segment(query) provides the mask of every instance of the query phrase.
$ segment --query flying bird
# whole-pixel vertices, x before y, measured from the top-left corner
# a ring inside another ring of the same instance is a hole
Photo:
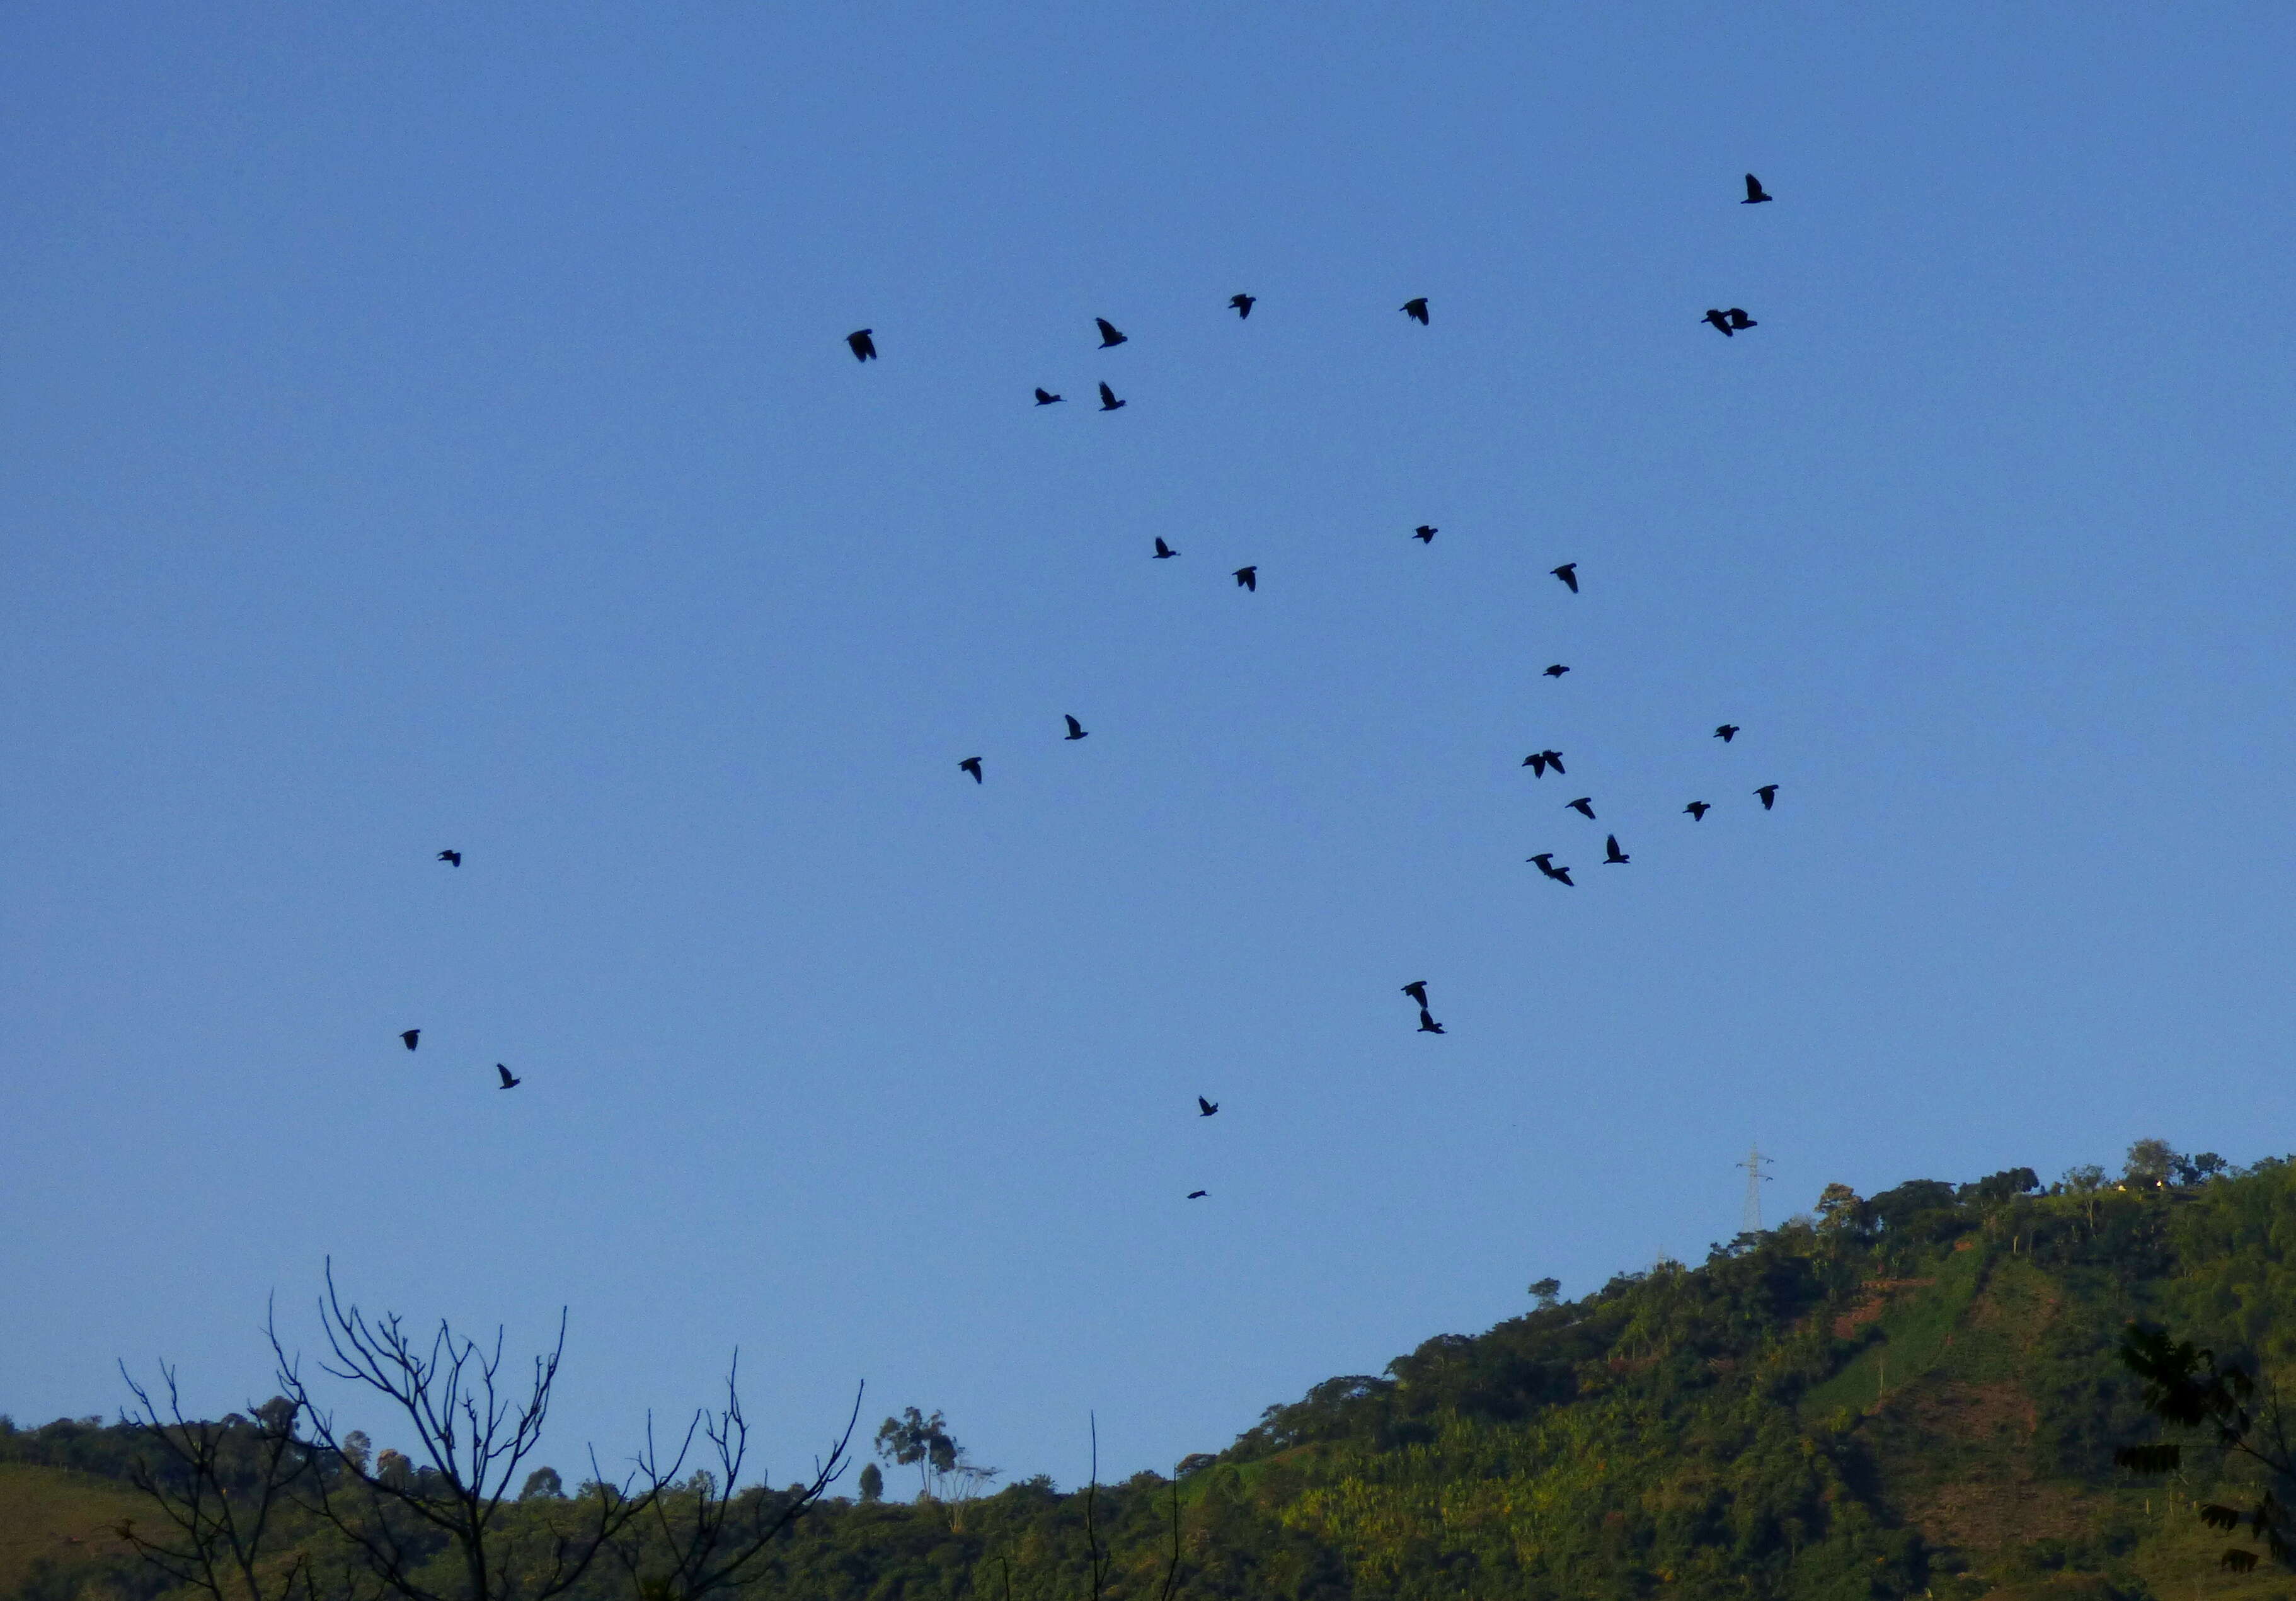
[[[1424,297],[1417,297],[1405,302],[1400,309],[1423,325],[1429,324],[1428,300]]]
[[[1565,803],[1565,809],[1576,810],[1587,819],[1593,821],[1595,817],[1595,814],[1591,805],[1591,798],[1583,796]]]
[[[1413,536],[1424,544],[1431,544],[1439,529],[1431,525],[1421,525],[1414,530]]]
[[[1129,403],[1119,398],[1105,382],[1101,382],[1098,386],[1102,402],[1100,409],[1106,411],[1119,410]]]
[[[1731,308],[1726,313],[1731,332],[1742,331],[1759,325],[1741,308]]]
[[[1562,752],[1552,749],[1546,749],[1540,752],[1546,765],[1558,773],[1565,772]]]
[[[1552,664],[1544,669],[1543,676],[1558,678],[1568,673],[1570,669],[1568,666],[1561,664]]]
[[[1065,398],[1058,394],[1052,393],[1042,388],[1035,388],[1035,403],[1039,406],[1057,403],[1062,403]]]
[[[1083,729],[1078,719],[1071,715],[1063,714],[1068,730],[1064,737],[1069,741],[1077,741],[1088,737],[1087,730]]]
[[[1542,852],[1526,859],[1539,869],[1543,875],[1571,886],[1573,883],[1570,876],[1570,868],[1554,866],[1553,860],[1554,852]]]
[[[1721,740],[1726,744],[1731,742],[1737,732],[1741,731],[1739,726],[1726,723],[1716,727],[1712,735]]]
[[[1208,1197],[1208,1191],[1200,1189],[1188,1194],[1186,1198],[1191,1200]]]
[[[1711,809],[1708,802],[1694,800],[1683,809],[1685,813],[1692,816],[1694,821],[1702,821],[1702,817]]]
[[[1096,317],[1095,322],[1102,336],[1101,349],[1113,348],[1128,341],[1128,337],[1104,318]]]
[[[451,866],[458,868],[462,859],[462,853],[452,849],[439,851],[436,859],[447,863]]]
[[[1228,303],[1230,307],[1236,310],[1240,319],[1248,318],[1257,298],[1247,293],[1238,293],[1231,298]]]
[[[857,361],[865,362],[878,357],[878,353],[873,344],[873,330],[865,328],[846,335],[846,341]]]
[[[1548,764],[1548,759],[1544,751],[1534,751],[1526,757],[1521,765],[1531,768],[1535,777],[1543,777]]]
[[[1742,203],[1746,204],[1763,203],[1772,201],[1775,198],[1765,191],[1756,175],[1750,172],[1744,175],[1746,195]]]
[[[1256,565],[1248,565],[1235,570],[1232,575],[1238,586],[1256,593]]]
[[[399,1036],[407,1051],[413,1052],[417,1049],[421,1030],[417,1028],[402,1031]]]
[[[1402,987],[1401,990],[1417,1005],[1424,1008],[1428,1004],[1425,981],[1415,981]]]
[[[1761,800],[1766,811],[1772,809],[1775,797],[1780,786],[1775,783],[1759,787],[1754,792]]]
[[[1561,580],[1574,595],[1579,593],[1579,586],[1575,573],[1576,562],[1564,563],[1551,571],[1552,575]]]
[[[1621,850],[1614,834],[1606,835],[1606,856],[1604,865],[1624,865],[1630,862],[1630,857]]]
[[[983,782],[982,767],[982,759],[976,756],[965,759],[958,764],[961,770],[971,775],[977,785]]]
[[[1418,1031],[1439,1034],[1446,1032],[1444,1027],[1432,1017],[1431,1013],[1423,1005],[1419,1010],[1419,1020]]]
[[[1209,1117],[1216,1114],[1219,1109],[1218,1104],[1210,1102],[1200,1095],[1197,1098],[1200,1110],[1200,1117]]]
[[[1718,308],[1709,308],[1702,319],[1727,336],[1734,336],[1729,316]]]
[[[497,1063],[497,1071],[501,1080],[498,1088],[505,1090],[515,1088],[522,1082],[521,1079],[512,1075],[504,1064]]]
[[[1155,541],[1155,548],[1152,559],[1168,559],[1180,554],[1169,546],[1161,537],[1156,537]]]

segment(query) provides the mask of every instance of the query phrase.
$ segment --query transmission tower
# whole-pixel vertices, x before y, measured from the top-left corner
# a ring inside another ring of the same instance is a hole
[[[1770,1181],[1770,1176],[1761,1171],[1763,1166],[1771,1164],[1772,1159],[1762,1154],[1757,1144],[1750,1147],[1749,1156],[1735,1165],[1745,1170],[1748,1174],[1747,1189],[1742,1220],[1743,1232],[1759,1233],[1762,1230],[1761,1183]]]

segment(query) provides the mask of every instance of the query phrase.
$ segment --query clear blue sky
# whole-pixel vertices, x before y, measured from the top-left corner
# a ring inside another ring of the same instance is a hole
[[[914,1402],[1008,1473],[1082,1477],[1089,1408],[1113,1474],[1222,1445],[1271,1401],[1521,1310],[1542,1274],[1573,1293],[1736,1229],[1748,1141],[1775,1154],[1774,1219],[1821,1189],[2105,1161],[2145,1135],[2243,1160],[2289,1148],[2292,603],[2292,15],[2283,7],[1804,8],[406,6],[67,6],[12,15],[0,56],[0,505],[6,1098],[0,1121],[0,1408],[27,1420],[116,1408],[115,1358],[173,1357],[208,1408],[269,1393],[258,1332],[267,1293],[304,1340],[324,1257],[363,1301],[542,1339],[563,1303],[572,1334],[551,1462],[625,1453],[644,1412],[702,1402],[738,1342],[774,1475],[787,1478],[868,1379],[865,1423]],[[1422,1037],[1397,986],[1423,977],[1448,1033]],[[1718,304],[1761,324],[1727,341],[1698,320]],[[1568,891],[1523,864],[1543,848],[1578,868]],[[1519,768],[1542,745],[1567,752],[1567,780]],[[1750,168],[1778,202],[1737,205]]]

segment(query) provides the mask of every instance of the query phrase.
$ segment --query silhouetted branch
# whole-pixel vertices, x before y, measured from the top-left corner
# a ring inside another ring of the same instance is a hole
[[[316,1601],[308,1556],[299,1556],[282,1572],[267,1562],[279,1515],[291,1504],[292,1487],[316,1472],[293,1434],[294,1411],[275,1402],[249,1408],[256,1420],[192,1421],[183,1416],[176,1370],[162,1361],[158,1365],[168,1407],[163,1415],[151,1393],[120,1365],[121,1375],[136,1404],[122,1418],[158,1451],[158,1460],[140,1456],[129,1467],[130,1482],[153,1503],[170,1531],[156,1537],[137,1531],[133,1519],[123,1519],[115,1531],[149,1563],[176,1582],[220,1601],[294,1601],[299,1585],[303,1601]]]
[[[2287,1507],[2275,1492],[2296,1488],[2296,1450],[2292,1450],[2284,1408],[2267,1378],[2261,1411],[2257,1410],[2258,1380],[2236,1362],[2220,1362],[2213,1351],[2171,1339],[2166,1331],[2133,1324],[2126,1330],[2120,1353],[2122,1362],[2143,1381],[2142,1404],[2163,1421],[2184,1428],[2207,1428],[2229,1457],[2244,1458],[2266,1475],[2266,1487],[2247,1510],[2211,1502],[2198,1508],[2203,1524],[2226,1532],[2236,1532],[2243,1524],[2283,1567],[2296,1568],[2296,1527],[2291,1524]],[[2174,1441],[2118,1449],[2114,1460],[2124,1468],[2147,1474],[2174,1471],[2182,1465],[2181,1447]],[[2237,1572],[2251,1572],[2259,1561],[2254,1552],[2229,1548],[2219,1556],[2220,1565]]]
[[[537,1358],[522,1396],[502,1382],[503,1332],[490,1350],[455,1334],[443,1319],[425,1346],[391,1313],[371,1321],[356,1305],[345,1306],[334,1284],[329,1260],[319,1310],[332,1360],[320,1365],[330,1376],[358,1383],[388,1399],[412,1431],[422,1461],[402,1473],[344,1450],[329,1414],[316,1405],[300,1374],[299,1359],[289,1355],[270,1317],[266,1327],[284,1393],[309,1420],[313,1436],[341,1466],[340,1475],[314,1475],[309,1483],[311,1510],[347,1540],[382,1589],[408,1601],[546,1601],[576,1585],[603,1548],[652,1504],[655,1489],[636,1494],[597,1477],[591,1492],[578,1499],[575,1529],[549,1514],[547,1564],[535,1563],[523,1539],[496,1531],[511,1482],[537,1442],[565,1343],[565,1312],[552,1351]],[[425,1575],[432,1562],[411,1537],[424,1527],[443,1537],[457,1556],[460,1583],[443,1589]]]
[[[777,1498],[767,1485],[743,1494],[737,1490],[747,1449],[747,1426],[738,1394],[738,1351],[728,1373],[726,1406],[716,1415],[698,1411],[674,1460],[666,1470],[660,1465],[649,1416],[646,1449],[638,1461],[638,1477],[648,1484],[652,1528],[669,1555],[668,1571],[645,1577],[644,1543],[633,1535],[614,1541],[613,1551],[646,1601],[695,1601],[716,1589],[744,1582],[754,1563],[819,1499],[843,1473],[865,1384],[857,1390],[846,1428],[825,1458],[816,1458],[814,1477],[784,1498]],[[683,1487],[675,1482],[698,1429],[703,1433],[718,1459],[715,1474],[705,1471]]]
[[[1096,1413],[1087,1413],[1091,1433],[1091,1462],[1086,1505],[1088,1561],[1092,1589],[1092,1601],[1101,1601],[1107,1572],[1113,1561],[1112,1553],[1104,1559],[1096,1541],[1095,1514],[1097,1465]]]
[[[1172,1521],[1172,1546],[1171,1557],[1158,1601],[1170,1601],[1181,1559],[1181,1521],[1178,1477],[1177,1471],[1171,1483]]]

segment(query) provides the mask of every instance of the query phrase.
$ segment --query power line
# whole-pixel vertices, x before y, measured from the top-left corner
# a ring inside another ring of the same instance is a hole
[[[1771,1176],[1762,1172],[1760,1168],[1772,1162],[1772,1159],[1762,1154],[1757,1144],[1751,1146],[1748,1157],[1734,1165],[1748,1172],[1747,1190],[1742,1223],[1743,1232],[1756,1234],[1763,1230],[1760,1183],[1770,1181]]]

